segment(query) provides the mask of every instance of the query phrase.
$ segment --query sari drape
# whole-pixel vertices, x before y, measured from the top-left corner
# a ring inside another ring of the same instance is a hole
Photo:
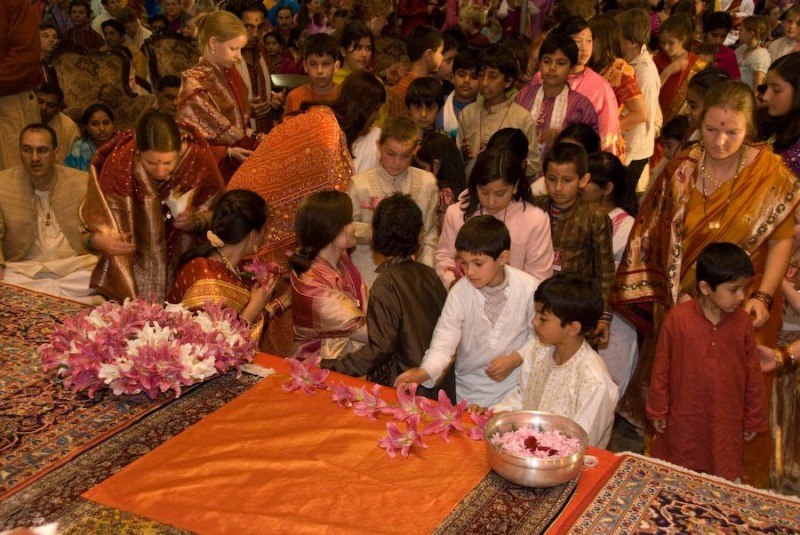
[[[101,256],[92,276],[91,286],[110,299],[121,300],[141,296],[163,302],[176,274],[181,255],[200,243],[197,236],[174,227],[169,210],[162,202],[173,191],[184,193],[195,190],[190,205],[195,213],[210,210],[223,187],[222,179],[206,142],[193,129],[183,128],[182,133],[182,148],[178,163],[172,174],[162,182],[154,179],[144,170],[136,147],[135,132],[129,131],[119,134],[111,141],[99,148],[92,163],[86,198],[81,207],[81,217],[87,231],[130,234],[132,242],[138,246],[134,255]]]
[[[667,79],[662,86],[659,95],[659,103],[661,107],[663,119],[663,124],[666,124],[670,119],[679,114],[685,102],[688,90],[688,84],[692,77],[703,69],[708,65],[708,61],[693,53],[688,51],[688,66],[679,73],[674,74]],[[663,71],[671,62],[670,58],[662,52],[658,52],[653,57],[654,62],[659,72]]]
[[[228,189],[247,189],[255,192],[266,200],[270,211],[265,233],[265,244],[257,253],[266,261],[273,261],[287,267],[287,254],[291,254],[296,245],[294,226],[295,215],[303,199],[313,193],[325,190],[347,191],[354,171],[353,161],[347,146],[347,141],[331,109],[325,106],[314,106],[304,112],[289,117],[272,129],[256,150],[235,173],[228,185]],[[270,320],[265,350],[276,355],[289,356],[292,349],[292,314],[290,309]],[[278,287],[275,295],[280,295],[284,288]]]
[[[611,300],[617,311],[636,325],[639,332],[648,335],[630,384],[617,409],[635,423],[644,423],[644,400],[651,371],[655,340],[666,311],[678,302],[680,290],[695,293],[695,262],[702,249],[710,243],[724,241],[735,243],[747,252],[753,262],[756,272],[749,291],[758,289],[764,271],[769,240],[786,239],[792,235],[791,215],[800,202],[800,181],[766,145],[757,145],[759,153],[745,168],[736,181],[725,185],[707,197],[704,209],[701,193],[694,189],[702,148],[698,144],[678,154],[659,177],[643,201],[612,289]],[[770,434],[762,434],[746,444],[744,482],[762,487],[768,483]],[[774,346],[781,323],[782,295],[775,292],[775,303],[767,323],[756,331],[757,343]],[[772,374],[764,376],[768,400],[771,392]],[[711,229],[708,224],[719,221],[719,227]]]
[[[201,309],[208,302],[216,304],[221,302],[224,307],[229,308],[241,313],[247,305],[250,299],[250,279],[244,280],[233,273],[223,263],[200,257],[190,261],[181,268],[167,298],[169,302],[180,303],[190,310],[194,311]],[[252,324],[251,335],[257,342],[260,338],[264,322],[263,314],[258,320]]]
[[[310,269],[298,277],[293,270],[291,276],[295,342],[293,356],[302,359],[319,356],[325,359],[337,358],[362,348],[365,344],[348,337],[366,325],[368,293],[367,285],[345,251],[335,269],[326,261],[318,257],[314,260]]]

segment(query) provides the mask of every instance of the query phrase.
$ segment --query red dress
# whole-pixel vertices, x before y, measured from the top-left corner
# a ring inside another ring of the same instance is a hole
[[[694,470],[709,473],[732,480],[740,477],[743,469],[744,432],[763,432],[769,429],[763,381],[751,318],[742,308],[724,316],[715,326],[705,317],[699,301],[693,300],[673,307],[667,316],[660,333],[652,370],[647,402],[647,417],[651,420],[662,419],[667,421],[666,430],[654,439],[652,452],[654,456]]]

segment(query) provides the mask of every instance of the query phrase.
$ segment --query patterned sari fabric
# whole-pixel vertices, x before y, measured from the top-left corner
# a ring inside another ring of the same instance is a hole
[[[224,307],[233,309],[238,313],[242,312],[250,300],[250,283],[252,279],[243,280],[240,276],[231,272],[225,265],[219,262],[205,258],[195,258],[181,268],[167,298],[169,302],[182,304],[191,311],[200,309],[208,302],[216,304],[221,302]],[[262,330],[264,321],[263,316],[252,325],[252,335],[254,339],[259,340]]]
[[[320,106],[288,118],[270,131],[266,138],[232,177],[227,189],[246,189],[256,192],[266,200],[270,213],[266,227],[265,244],[258,253],[266,261],[274,261],[283,266],[287,266],[287,253],[291,253],[296,244],[294,229],[295,216],[301,202],[310,194],[325,190],[347,191],[354,168],[345,137],[333,113],[328,107]],[[292,352],[292,316],[291,309],[270,320],[265,350],[285,357]],[[278,286],[275,295],[280,295],[285,287]]]
[[[134,131],[123,132],[98,150],[91,167],[87,196],[81,209],[82,220],[89,231],[128,234],[137,246],[137,254],[128,256],[102,256],[92,275],[91,286],[110,298],[117,300],[142,296],[162,302],[176,275],[181,255],[199,244],[197,236],[175,228],[168,207],[161,202],[173,192],[182,194],[194,190],[190,206],[196,212],[209,211],[224,185],[207,143],[196,135],[192,128],[182,132],[183,147],[177,166],[171,175],[164,181],[154,180],[145,170],[137,153]]]
[[[194,126],[202,137],[210,144],[216,160],[226,182],[240,165],[226,156],[230,147],[239,147],[251,150],[255,149],[255,143],[247,135],[250,113],[246,86],[239,72],[234,68],[224,69],[216,66],[202,57],[196,66],[184,72],[176,119],[181,123]]]
[[[671,76],[663,83],[659,95],[659,103],[661,107],[663,118],[663,125],[675,116],[679,114],[684,105],[688,90],[688,84],[692,77],[707,66],[707,61],[693,53],[689,51],[688,56],[688,66],[682,71]],[[653,56],[653,60],[659,72],[663,71],[671,62],[670,58],[660,51]]]
[[[291,277],[295,343],[293,354],[296,358],[303,359],[319,355],[324,359],[337,358],[353,352],[361,348],[364,344],[348,337],[365,326],[368,296],[368,289],[358,270],[345,251],[335,268],[319,257],[314,260],[310,269],[298,277],[293,271]]]
[[[758,154],[745,168],[736,181],[725,185],[707,198],[704,206],[702,194],[693,188],[703,150],[697,145],[675,156],[643,201],[612,289],[611,302],[618,312],[637,326],[637,330],[656,339],[666,311],[678,301],[679,291],[694,293],[696,283],[694,265],[699,254],[707,244],[723,241],[735,243],[745,250],[753,262],[756,272],[750,290],[758,289],[763,273],[770,240],[789,239],[793,234],[791,215],[800,202],[800,181],[766,145],[760,145]],[[637,423],[643,423],[645,395],[652,365],[653,352],[647,343],[640,353],[639,364],[617,409]],[[768,468],[756,469],[758,462],[747,462],[752,450],[761,448],[761,453],[752,453],[763,463],[769,464],[769,433],[764,433],[746,444],[744,481],[765,487]],[[766,324],[756,331],[757,343],[774,346],[781,324],[782,299],[779,291],[775,293],[775,305]],[[765,375],[766,398],[770,399],[772,375]],[[712,220],[719,228],[710,228]],[[762,439],[766,445],[757,446]]]

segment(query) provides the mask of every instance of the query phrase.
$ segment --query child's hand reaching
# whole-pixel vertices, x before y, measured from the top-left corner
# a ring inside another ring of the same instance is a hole
[[[420,384],[430,380],[429,373],[420,368],[412,368],[399,375],[395,380],[394,385],[396,387],[405,383],[415,383]]]
[[[505,379],[518,367],[522,364],[522,357],[517,351],[509,355],[497,357],[490,362],[486,369],[486,374],[493,380],[497,382],[503,381]]]
[[[594,338],[593,342],[597,344],[597,346],[601,348],[605,348],[608,346],[609,336],[609,323],[605,321],[599,321],[593,334]]]
[[[666,420],[660,419],[656,419],[658,420],[653,420],[653,426],[656,432],[660,434],[664,432],[666,428]]]
[[[473,413],[481,415],[486,415],[489,409],[481,406],[477,404],[471,404],[466,407],[466,411],[469,413]]]

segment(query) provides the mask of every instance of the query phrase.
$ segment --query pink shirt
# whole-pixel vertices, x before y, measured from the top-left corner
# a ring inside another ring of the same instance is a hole
[[[511,258],[508,265],[526,272],[541,281],[552,276],[552,266],[554,257],[549,218],[545,212],[537,207],[520,201],[512,201],[507,208],[494,216],[505,223],[511,235]],[[434,257],[434,268],[447,289],[456,278],[456,254],[455,243],[458,232],[464,223],[464,212],[461,201],[467,196],[466,191],[457,202],[448,207],[445,215],[441,233]],[[480,207],[474,215],[481,215]]]

